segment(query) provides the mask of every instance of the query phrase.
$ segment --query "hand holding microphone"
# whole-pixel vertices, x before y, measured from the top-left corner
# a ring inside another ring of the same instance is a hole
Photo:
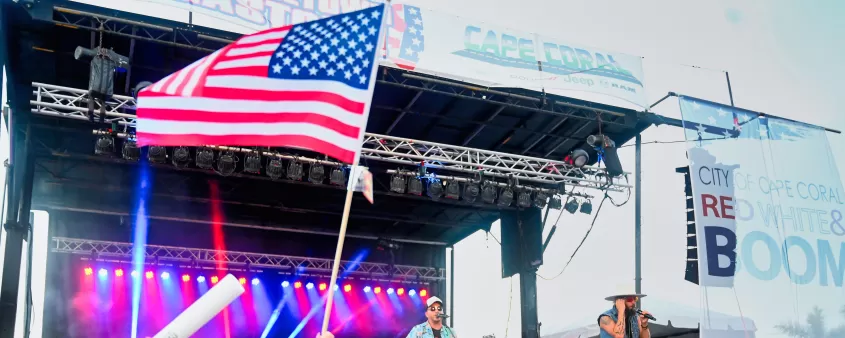
[[[640,316],[652,321],[656,321],[656,318],[647,311],[642,311],[644,310],[637,309],[636,312]]]

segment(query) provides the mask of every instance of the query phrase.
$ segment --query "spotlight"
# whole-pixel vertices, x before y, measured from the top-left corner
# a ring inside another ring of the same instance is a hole
[[[365,286],[367,287],[364,287],[363,291],[366,293],[369,293],[371,291],[371,287],[369,286]]]
[[[466,202],[470,203],[474,203],[477,201],[480,191],[478,184],[474,182],[471,182],[466,184],[464,189],[463,198]]]
[[[417,177],[412,177],[408,180],[407,187],[408,193],[413,195],[420,196],[422,195],[422,188],[423,190],[421,178]]]
[[[497,203],[497,206],[500,207],[504,208],[505,207],[509,207],[513,201],[514,194],[512,189],[509,187],[505,187],[502,191]]]
[[[570,213],[573,214],[578,210],[579,204],[574,198],[568,200],[564,207],[565,210]]]
[[[93,269],[89,267],[85,267],[87,268],[84,268],[84,274],[87,276],[89,276],[93,274]]]
[[[238,280],[241,285],[245,285],[246,283],[246,278],[242,277],[238,278]]]
[[[303,169],[301,163],[294,159],[288,164],[287,177],[288,179],[297,181],[302,180],[303,174]]]
[[[392,288],[388,288],[387,290],[387,294],[392,294],[394,293],[394,289]]]
[[[270,160],[268,164],[266,172],[268,176],[272,179],[279,179],[283,175],[284,171],[283,165],[281,160],[275,158]]]
[[[457,182],[448,182],[448,181],[444,183],[445,185],[445,197],[449,199],[453,199],[456,200],[460,198],[460,184]]]
[[[397,295],[401,296],[402,295],[405,293],[405,289],[404,288],[401,288],[397,289]]]
[[[339,287],[336,283],[333,288],[334,291],[338,291],[339,289]]]
[[[260,281],[258,278],[253,278],[251,281],[252,286],[259,285]]]
[[[427,291],[425,290],[421,290],[419,293],[420,297],[426,297],[427,295]]]
[[[190,281],[191,278],[190,277],[188,274],[183,274],[182,276],[182,280],[183,282],[187,282]]]
[[[442,182],[438,179],[434,178],[429,178],[428,181],[427,193],[429,197],[433,200],[439,200],[443,194],[443,190],[444,190]]]
[[[497,194],[496,188],[493,184],[486,183],[483,187],[481,192],[482,198],[483,201],[489,204],[491,204],[495,203],[495,198],[496,200]]]
[[[345,285],[344,286],[344,292],[350,292],[351,290],[351,285],[347,284]]]
[[[214,284],[218,283],[219,281],[219,277],[217,276],[212,276],[211,279],[211,283]]]
[[[255,174],[260,174],[262,161],[260,152],[255,151],[250,153],[245,157],[244,168],[244,172]]]
[[[310,289],[309,290],[314,288],[314,284],[310,282],[306,284],[306,289]]]
[[[282,283],[282,287],[285,288],[289,287],[290,283],[287,281],[283,281]]]
[[[395,193],[401,194],[405,192],[405,188],[406,184],[404,176],[398,174],[394,174],[391,178],[390,185],[390,190]]]
[[[325,178],[325,170],[324,166],[314,163],[310,167],[308,178],[309,182],[317,184],[322,184]]]
[[[294,283],[294,287],[297,288],[297,289],[302,287],[302,283],[298,281]]]
[[[517,205],[521,208],[527,208],[531,206],[532,202],[531,196],[529,191],[523,190],[519,192],[517,199]]]
[[[546,205],[548,198],[548,197],[545,192],[539,191],[538,191],[534,198],[533,202],[535,206],[541,209],[543,209]]]
[[[380,288],[382,287],[375,287],[373,290],[375,294],[380,294],[382,289]]]
[[[416,295],[416,290],[412,289],[408,292],[408,295],[412,297]]]
[[[195,162],[198,168],[205,169],[212,169],[214,160],[214,151],[208,148],[201,148],[197,150]]]
[[[148,160],[153,163],[161,164],[166,162],[167,155],[166,152],[166,148],[162,146],[150,146],[148,149]]]
[[[549,208],[557,210],[559,210],[562,208],[562,204],[561,200],[559,196],[553,196],[549,201]]]
[[[237,159],[235,155],[232,151],[228,151],[220,155],[217,162],[217,170],[220,175],[226,176],[231,175],[235,171]]]
[[[172,162],[175,167],[179,168],[183,168],[187,167],[190,162],[190,150],[186,147],[178,147],[173,150]]]
[[[580,208],[580,212],[586,214],[591,214],[592,210],[592,205],[590,200],[586,200],[581,204]]]
[[[166,280],[169,279],[170,275],[168,272],[162,272],[161,274],[161,278]]]
[[[137,161],[140,157],[140,149],[137,144],[134,140],[128,140],[128,139],[124,141],[122,151],[122,155],[125,160],[133,161]]]
[[[133,270],[130,275],[132,276],[130,277],[137,278],[139,276],[139,272]]]
[[[99,276],[102,277],[106,277],[108,275],[108,271],[106,269],[102,268],[98,271]]]
[[[196,282],[202,283],[206,281],[204,280],[206,280],[204,276],[198,276],[196,280],[198,281]]]
[[[116,269],[115,272],[115,276],[118,277],[122,277],[124,274],[124,270],[122,269]]]
[[[327,287],[327,284],[325,283],[320,283],[318,287],[320,291],[325,291]]]
[[[346,185],[346,181],[347,181],[345,173],[343,169],[344,168],[335,168],[331,170],[330,179],[330,183],[333,185],[342,186]]]
[[[101,135],[97,140],[95,144],[95,155],[111,155],[114,151],[114,138],[110,135]]]
[[[589,154],[584,150],[579,148],[572,151],[564,159],[565,162],[577,168],[581,168],[585,166],[589,162],[590,158]]]
[[[145,278],[147,279],[151,279],[155,276],[154,275],[152,271],[149,271],[145,272]]]

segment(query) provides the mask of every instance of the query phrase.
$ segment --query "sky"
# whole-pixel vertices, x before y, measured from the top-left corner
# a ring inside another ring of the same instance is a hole
[[[672,0],[611,1],[583,0],[548,1],[532,0],[508,1],[498,0],[429,0],[412,2],[425,8],[561,39],[567,41],[643,57],[648,102],[655,102],[670,91],[723,103],[730,103],[724,73],[729,72],[736,106],[845,131],[845,99],[838,80],[845,77],[845,65],[840,61],[845,49],[845,20],[845,2],[834,0],[796,2],[785,0],[724,0],[704,1]],[[565,272],[560,272],[589,227],[593,215],[563,215],[544,257],[545,262],[538,272],[538,307],[543,334],[594,321],[597,314],[610,306],[603,299],[614,292],[618,285],[634,282],[634,201],[621,206],[605,203],[587,240]],[[642,290],[650,296],[642,303],[647,310],[650,302],[669,300],[681,306],[700,307],[699,288],[683,280],[685,243],[683,181],[674,168],[687,165],[684,143],[654,144],[650,141],[683,141],[684,133],[678,128],[659,125],[643,132],[643,230]],[[497,224],[492,230],[493,238],[480,232],[456,246],[455,329],[463,336],[519,336],[519,281],[500,278],[499,247],[493,237],[499,237]],[[845,135],[827,134],[841,177],[845,177]],[[661,115],[680,119],[677,100],[669,98],[651,111]],[[634,171],[634,148],[629,146],[618,150],[625,170]],[[163,15],[176,16],[175,11],[157,11]],[[620,204],[626,196],[612,196]],[[595,215],[599,200],[593,200]]]

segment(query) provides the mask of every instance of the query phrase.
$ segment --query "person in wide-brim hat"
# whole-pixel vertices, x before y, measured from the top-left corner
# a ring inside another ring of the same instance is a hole
[[[613,302],[614,306],[609,310],[601,314],[598,318],[598,323],[600,327],[600,338],[650,338],[650,332],[648,328],[648,319],[643,316],[650,314],[646,311],[641,311],[641,315],[637,313],[636,307],[638,300],[648,295],[633,291],[635,289],[628,286],[617,287],[617,292],[614,294],[605,298],[605,300]]]

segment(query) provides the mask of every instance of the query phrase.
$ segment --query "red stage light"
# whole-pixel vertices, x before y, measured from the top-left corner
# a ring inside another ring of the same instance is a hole
[[[374,293],[379,294],[381,291],[381,287],[375,287],[374,289]]]
[[[397,290],[397,294],[401,296],[402,295],[405,293],[405,289],[404,288],[400,288]]]
[[[297,289],[302,287],[302,283],[298,281],[294,283],[294,287],[297,288]]]
[[[115,272],[115,276],[120,277],[122,277],[124,274],[124,270],[122,269],[116,269]]]
[[[327,284],[325,283],[320,283],[319,286],[318,285],[320,291],[322,291],[326,290],[327,286]]]
[[[238,279],[238,280],[241,285],[245,285],[246,283],[246,278],[242,277]]]
[[[145,277],[148,279],[152,279],[154,276],[154,275],[152,271],[148,271],[145,273]]]
[[[425,290],[421,290],[419,293],[420,297],[426,297],[427,295],[427,291]]]
[[[350,292],[352,287],[350,287],[352,286],[348,284],[344,286],[344,292]]]
[[[183,282],[187,282],[190,281],[191,278],[190,277],[188,274],[183,274],[182,276],[182,280]]]
[[[84,268],[84,274],[87,276],[89,276],[93,274],[93,269],[91,267],[88,267]]]
[[[211,282],[212,284],[216,284],[219,280],[220,279],[216,276],[212,276],[211,278]]]

